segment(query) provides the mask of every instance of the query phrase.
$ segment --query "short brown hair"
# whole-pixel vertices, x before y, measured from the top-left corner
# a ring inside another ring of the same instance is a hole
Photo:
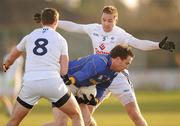
[[[118,19],[118,12],[116,7],[112,6],[104,6],[103,11],[102,9],[102,13],[110,14],[114,14],[116,18],[117,17]]]
[[[53,24],[57,19],[58,21],[59,15],[59,14],[57,10],[53,8],[46,8],[42,10],[41,15],[41,20],[43,25],[45,25],[48,24],[46,25]]]
[[[119,45],[115,46],[110,52],[110,56],[113,58],[120,57],[122,60],[127,58],[129,56],[134,57],[134,55],[132,51],[132,48],[128,46],[127,47]]]

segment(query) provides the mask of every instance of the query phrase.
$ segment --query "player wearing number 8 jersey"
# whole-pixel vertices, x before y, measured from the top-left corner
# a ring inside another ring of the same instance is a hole
[[[21,53],[25,51],[26,53],[25,72],[23,80],[23,85],[18,96],[17,101],[12,114],[8,123],[7,122],[7,126],[17,126],[27,114],[31,109],[38,101],[39,99],[43,97],[51,102],[53,106],[55,106],[59,109],[67,114],[72,120],[73,126],[84,126],[84,125],[80,109],[73,95],[69,93],[67,88],[60,76],[67,74],[68,64],[68,50],[66,41],[59,33],[55,31],[57,26],[57,22],[59,17],[59,13],[55,9],[51,8],[45,8],[42,12],[42,23],[43,27],[36,29],[22,39],[20,43],[16,47],[10,54],[10,55],[3,65],[3,70],[6,72],[12,63],[13,64],[16,58],[21,55]]]

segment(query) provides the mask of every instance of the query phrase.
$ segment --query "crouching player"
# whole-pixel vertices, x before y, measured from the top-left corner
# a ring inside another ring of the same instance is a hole
[[[123,47],[119,45],[114,47],[111,51],[109,55],[105,55],[93,54],[86,57],[80,58],[76,60],[70,61],[69,64],[68,74],[69,78],[68,79],[67,75],[63,77],[66,84],[72,86],[73,85],[77,87],[85,86],[96,85],[97,90],[97,94],[95,98],[92,94],[91,97],[93,97],[89,100],[88,100],[86,95],[84,95],[84,98],[80,98],[76,97],[78,102],[80,103],[84,103],[85,104],[80,104],[80,106],[83,116],[84,121],[86,126],[91,126],[89,125],[93,123],[91,112],[88,107],[87,104],[91,106],[95,106],[98,102],[102,96],[106,88],[110,85],[113,80],[118,74],[118,72],[122,72],[123,70],[128,68],[128,65],[132,62],[134,55],[130,47]],[[67,115],[55,107],[54,106],[53,111],[55,117],[55,121],[58,126],[62,126],[67,125]],[[50,126],[55,123],[53,122],[43,125],[46,126]]]

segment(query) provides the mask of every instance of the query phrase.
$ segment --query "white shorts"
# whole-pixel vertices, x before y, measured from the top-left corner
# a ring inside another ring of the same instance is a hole
[[[109,97],[109,93],[111,92],[113,96],[114,96],[124,105],[125,105],[131,102],[135,102],[136,100],[136,98],[134,92],[133,86],[129,79],[129,75],[127,70],[125,73],[119,73],[114,79],[104,94],[104,95],[101,100],[103,101],[105,99]]]
[[[24,82],[22,87],[19,93],[18,98],[20,99],[17,99],[20,104],[21,104],[28,108],[32,108],[33,105],[37,103],[40,98],[45,98],[49,100],[50,102],[54,103],[56,102],[65,96],[68,92],[68,90],[66,86],[61,78],[52,78],[48,79],[36,80],[32,81]],[[66,99],[65,103],[67,101],[67,97]],[[27,107],[26,105],[27,103]]]

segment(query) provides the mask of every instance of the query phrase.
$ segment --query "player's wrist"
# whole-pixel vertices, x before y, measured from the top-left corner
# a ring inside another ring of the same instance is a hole
[[[69,80],[69,78],[68,74],[64,74],[66,75],[61,75],[61,77],[63,80],[65,82]]]
[[[66,75],[61,76],[61,77],[66,85],[72,85],[70,84],[75,85],[76,81],[76,80],[73,76],[69,77],[67,73]]]

